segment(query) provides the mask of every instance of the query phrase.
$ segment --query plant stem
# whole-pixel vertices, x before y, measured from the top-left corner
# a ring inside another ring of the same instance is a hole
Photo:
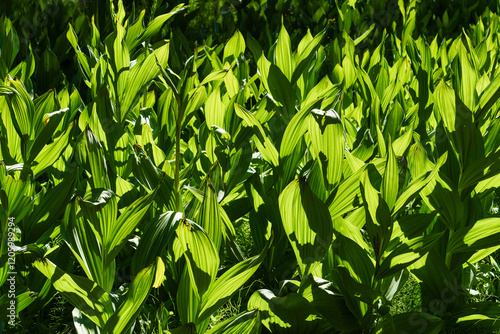
[[[175,146],[176,144],[175,153],[175,187],[174,191],[176,192],[176,207],[175,205],[176,212],[180,212],[180,203],[181,196],[179,187],[180,159],[180,137],[181,127],[179,119],[178,119],[176,123],[176,141]]]
[[[447,251],[446,254],[445,259],[445,263],[448,269],[450,269],[451,265],[452,255],[453,255],[452,253]],[[452,229],[450,229],[448,240],[448,245],[454,233],[454,230]]]

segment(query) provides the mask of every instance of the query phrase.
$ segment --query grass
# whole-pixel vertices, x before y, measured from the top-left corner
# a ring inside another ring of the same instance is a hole
[[[242,298],[238,298],[235,300],[230,300],[220,308],[211,316],[209,324],[209,329],[224,321],[236,315],[247,307],[242,307]]]
[[[420,312],[422,307],[421,298],[421,294],[420,287],[416,279],[411,275],[400,290],[396,294],[393,299],[391,308],[390,312],[392,316],[393,315],[409,312]]]
[[[34,316],[25,316],[21,318],[17,318],[17,322],[15,327],[6,326],[4,333],[8,334],[12,333],[21,334],[76,334],[74,327],[72,315],[73,306],[69,303],[61,296],[57,294],[44,309],[40,311]]]

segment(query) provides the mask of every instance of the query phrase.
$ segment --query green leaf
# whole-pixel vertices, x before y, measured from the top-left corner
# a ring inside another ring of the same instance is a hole
[[[116,29],[106,40],[106,51],[109,57],[109,60],[107,64],[109,69],[108,74],[110,74],[116,96],[119,97],[124,90],[127,83],[130,65],[130,59],[129,50],[125,42],[125,37],[126,31],[121,25],[117,25]]]
[[[92,182],[95,188],[103,188],[110,189],[110,182],[108,176],[108,172],[104,154],[104,150],[101,144],[95,135],[88,126],[87,126],[79,138],[77,146],[77,160],[85,169],[91,173],[92,177]]]
[[[190,120],[193,113],[201,108],[205,102],[207,97],[206,94],[206,89],[203,85],[199,87],[194,89],[189,93],[188,100],[185,110],[185,114],[181,115],[182,119],[182,127],[184,128]]]
[[[182,218],[182,214],[178,212],[168,211],[156,217],[150,222],[146,226],[139,245],[132,258],[131,268],[132,274],[138,273],[142,266],[152,263],[157,256],[161,256],[170,242],[173,238],[179,222]]]
[[[409,170],[412,177],[414,179],[418,178],[421,175],[425,173],[430,170],[430,162],[427,156],[425,149],[421,143],[414,143],[410,148],[407,155],[408,165]]]
[[[327,200],[330,214],[333,220],[334,219],[355,209],[355,208],[363,205],[363,201],[360,189],[360,179],[367,167],[363,166],[342,182],[330,196]]]
[[[83,199],[79,199],[78,203],[84,216],[90,223],[100,244],[102,244],[110,238],[110,234],[116,219],[118,211],[117,199],[115,194],[111,190],[99,188],[95,188]]]
[[[296,112],[295,108],[296,96],[292,86],[288,79],[276,65],[272,64],[265,58],[264,54],[262,54],[257,63],[262,79],[263,84],[266,89],[272,96],[275,101],[279,102],[279,106],[282,106],[282,115],[285,119],[286,123],[290,121]]]
[[[298,179],[289,184],[283,191],[279,197],[279,207],[282,219],[284,229],[291,244],[298,262],[302,276],[305,277],[312,272],[322,259],[330,246],[333,235],[333,227],[329,212],[325,204],[312,192],[308,183],[303,179]]]
[[[69,27],[67,32],[66,37],[70,43],[76,53],[77,57],[77,62],[81,72],[84,76],[85,80],[88,81],[92,74],[88,61],[88,57],[81,51],[78,45],[78,38],[71,23],[68,23]]]
[[[257,309],[261,312],[262,322],[271,333],[287,333],[291,334],[308,333],[314,333],[318,328],[322,321],[321,317],[311,304],[303,297],[295,292],[282,297],[278,297],[271,291],[266,289],[262,289],[255,292],[250,298],[248,305],[249,310]]]
[[[342,122],[340,117],[336,111],[332,109],[325,111],[316,109],[312,109],[309,118],[309,133],[311,140],[311,153],[313,157],[318,160],[323,174],[325,178],[325,183],[329,184],[331,187],[336,186],[342,177],[342,169],[343,165],[345,144]]]
[[[461,192],[468,188],[472,186],[476,186],[480,182],[499,174],[500,172],[500,150],[496,150],[496,151],[489,154],[485,157],[480,158],[476,159],[469,165],[468,165],[460,176],[458,188]]]
[[[217,251],[219,251],[222,243],[223,227],[224,229],[222,219],[220,213],[219,204],[217,199],[217,195],[214,187],[211,182],[207,176],[203,201],[202,205],[201,218],[201,225],[207,233],[209,237],[212,241]]]
[[[219,266],[219,257],[216,248],[203,229],[195,223],[185,219],[180,222],[176,232],[182,246],[186,260],[190,282],[195,293],[202,298],[209,288],[211,283],[215,280]]]
[[[267,162],[274,166],[278,166],[278,160],[279,156],[277,151],[273,144],[265,132],[262,126],[255,116],[246,110],[238,104],[234,104],[234,109],[237,115],[244,120],[247,126],[253,128],[254,136],[253,138],[257,139],[255,142],[257,147],[259,151]]]
[[[500,218],[486,218],[476,222],[474,225],[460,228],[451,235],[448,245],[448,252],[452,253],[467,252],[472,252],[500,245]]]
[[[207,125],[210,129],[214,125],[222,128],[224,127],[224,115],[225,107],[221,100],[220,85],[212,91],[212,92],[208,97],[204,108]]]
[[[173,192],[174,184],[174,180],[156,167],[149,156],[137,145],[134,145],[134,157],[132,166],[134,175],[145,188],[152,191],[158,184],[159,186],[158,196],[156,200],[165,206],[167,210],[175,210],[175,193]],[[163,178],[163,182],[159,182],[162,180]]]
[[[108,253],[105,259],[105,265],[108,266],[118,253],[129,235],[131,234],[142,219],[151,205],[158,191],[159,187],[158,186],[155,190],[146,195],[139,198],[126,208],[118,218],[115,223],[111,225],[111,229],[105,240],[103,237],[103,245]]]
[[[197,334],[196,326],[192,323],[188,323],[180,327],[170,330],[166,330],[165,333],[168,334]]]
[[[401,241],[401,245],[388,254],[377,269],[376,275],[377,279],[389,277],[401,271],[416,261],[432,248],[444,233],[437,233],[435,234],[431,234],[427,236],[421,236],[411,239],[406,239]]]
[[[426,178],[424,173],[420,175],[420,176],[416,178],[408,185],[406,189],[398,198],[392,211],[393,216],[401,210],[402,210],[407,203],[416,196],[425,186],[434,181],[434,180],[439,174],[439,170],[443,165],[447,159],[448,152],[445,152],[438,160],[431,174]]]
[[[71,123],[64,132],[51,143],[45,146],[37,155],[32,165],[32,168],[34,176],[37,177],[47,168],[54,164],[59,158],[63,153],[67,147],[70,141],[70,137],[73,131],[74,123]]]
[[[293,84],[297,81],[307,68],[311,60],[315,55],[316,51],[320,44],[326,32],[326,28],[319,33],[310,41],[308,42],[306,47],[300,53],[297,51],[298,55],[295,60],[296,67],[293,70],[293,74],[291,78],[291,83]]]
[[[476,128],[473,122],[473,115],[469,108],[459,99],[454,90],[441,81],[435,91],[436,102],[440,116],[443,122],[445,130],[454,150],[453,150],[463,170],[469,161],[474,155],[476,148]]]
[[[160,69],[157,65],[158,62],[162,68],[165,68],[167,64],[169,53],[169,42],[162,42],[141,62],[134,65],[128,73],[127,80],[124,89],[120,94],[119,99],[121,102],[117,119],[121,124],[125,121],[133,106],[134,106],[134,102],[137,102],[136,97],[140,91],[150,84],[152,80],[156,78],[160,73]]]
[[[475,113],[474,118],[474,122],[479,123],[487,116],[487,112],[493,107],[500,98],[500,75],[496,75],[496,76],[493,80],[483,92],[479,100],[478,109]]]
[[[308,128],[308,119],[310,111],[317,105],[319,106],[322,100],[323,99],[313,99],[313,101],[303,106],[299,112],[295,114],[285,129],[281,143],[279,160],[279,170],[281,178],[279,188],[280,191],[293,179],[296,173],[298,164],[305,152],[306,148],[303,144],[303,138]]]
[[[249,334],[261,334],[261,320],[260,311],[256,310],[251,310],[235,315],[213,327],[208,331],[207,330],[206,334],[238,334],[242,333]]]
[[[407,312],[409,313],[404,313],[385,318],[377,327],[380,333],[384,332],[399,333],[403,332],[418,333],[425,325],[425,333],[434,334],[440,334],[444,326],[444,321],[440,317],[422,312]]]
[[[2,45],[2,58],[5,62],[7,69],[11,68],[20,49],[20,44],[18,35],[10,19],[3,16],[0,23],[0,45]],[[2,81],[4,78],[1,78]]]
[[[381,194],[383,199],[387,203],[389,210],[393,209],[397,198],[399,187],[399,173],[398,164],[392,146],[391,142],[389,139],[388,148],[388,153],[385,171],[382,180]]]
[[[12,320],[9,315],[11,311],[9,308],[13,307],[15,309],[15,313],[18,314],[27,307],[35,301],[37,297],[35,293],[31,291],[28,291],[26,287],[20,288],[16,287],[16,295],[14,299],[10,292],[3,294],[0,298],[0,319],[4,319],[4,321]],[[15,302],[15,305],[12,305],[12,302]]]
[[[145,29],[143,23],[144,18],[146,11],[144,8],[139,14],[136,20],[132,25],[131,20],[132,19],[129,19],[128,24],[129,26],[127,30],[126,40],[126,44],[129,50],[132,50],[135,45],[137,45],[136,41],[135,40],[139,38],[144,31]],[[97,44],[95,40],[94,39],[93,44],[95,45]],[[93,25],[93,28],[95,28],[95,25]],[[97,34],[98,32],[96,28]]]
[[[457,74],[455,77],[456,82],[458,83],[459,93],[460,98],[468,109],[473,110],[475,109],[477,97],[476,89],[478,74],[476,70],[473,66],[469,61],[470,53],[466,49],[463,43],[459,43],[458,57],[454,60],[453,64],[454,70]],[[470,51],[473,53],[475,51]]]
[[[373,23],[364,33],[359,36],[354,40],[354,44],[355,46],[362,42],[365,38],[369,36],[371,32],[375,27],[375,23]]]
[[[460,195],[452,181],[447,178],[444,174],[442,175],[438,175],[422,190],[420,194],[425,203],[429,208],[431,210],[438,210],[441,219],[450,229],[455,230],[462,224],[466,210],[466,208],[463,202],[460,198]]]
[[[462,305],[451,312],[450,318],[458,324],[468,325],[472,327],[488,331],[496,331],[500,330],[500,323],[498,317],[500,313],[500,306],[498,303],[490,301],[484,301],[482,302],[478,302]]]
[[[370,285],[373,279],[375,268],[375,264],[369,254],[370,250],[363,248],[363,244],[357,244],[355,239],[351,239],[340,234],[336,233],[335,239],[333,243],[331,253],[333,253],[335,268],[342,267],[348,271],[350,279],[353,283],[363,283],[367,285]]]
[[[38,204],[27,218],[25,243],[35,243],[45,232],[51,228],[64,213],[66,206],[73,195],[76,181],[77,169],[74,169],[71,173],[65,174],[61,183],[54,187],[49,189],[45,195],[41,198]]]
[[[43,148],[52,138],[52,136],[58,127],[61,121],[66,114],[69,108],[65,108],[65,109],[45,114],[47,115],[46,119],[44,119],[44,126],[40,133],[37,136],[33,144],[30,149],[29,156],[27,163],[30,164],[35,160],[40,152]]]
[[[34,262],[34,266],[43,274],[50,279],[55,289],[59,291],[66,300],[89,318],[93,322],[103,329],[110,316],[113,312],[112,304],[109,295],[100,287],[95,283],[89,279],[67,273],[59,268],[49,260],[45,259],[39,259]]]
[[[4,90],[8,91],[7,101],[11,115],[11,118],[15,129],[21,139],[21,149],[24,160],[27,161],[27,156],[30,138],[32,134],[33,127],[38,119],[35,119],[35,111],[33,101],[32,101],[23,84],[19,79],[7,79],[5,83],[10,84],[14,87],[8,88],[4,86]]]
[[[365,171],[364,175],[361,181],[363,188],[362,194],[365,206],[365,210],[370,214],[365,215],[367,224],[366,226],[370,239],[374,243],[375,253],[378,254],[382,254],[389,242],[392,231],[392,224],[390,211],[387,203],[383,200],[382,196],[373,186],[369,177],[368,171]]]
[[[218,81],[222,79],[227,75],[229,70],[227,69],[221,69],[223,70],[214,71],[208,74],[203,80],[200,84],[200,85],[204,85],[213,81]]]
[[[156,271],[160,268],[158,262],[153,265],[148,266],[139,272],[130,285],[124,300],[118,309],[108,320],[102,331],[106,333],[115,333],[119,334],[124,333],[133,325],[141,311],[143,306],[146,301],[152,286]]]
[[[399,226],[399,231],[395,228],[391,237],[391,239],[399,238],[404,235],[406,238],[411,239],[420,236],[424,233],[427,228],[434,220],[436,218],[437,212],[427,213],[415,214],[407,215],[399,217],[396,224]]]
[[[284,26],[282,25],[278,38],[275,50],[275,60],[276,64],[281,71],[288,80],[290,82],[292,78],[293,71],[295,66],[292,56],[291,44],[289,35]]]
[[[231,63],[238,58],[240,54],[244,52],[246,47],[244,38],[242,34],[237,30],[231,38],[227,42],[224,47],[223,60],[224,63],[227,62]]]
[[[97,283],[103,289],[108,292],[112,290],[115,274],[115,270],[114,266],[104,266],[103,252],[99,240],[100,235],[96,232],[96,228],[91,223],[87,222],[78,209],[76,200],[68,204],[61,226],[61,235],[63,239],[69,246],[88,278]]]
[[[157,16],[150,22],[142,35],[136,35],[135,34],[136,38],[130,42],[129,47],[130,50],[134,49],[138,45],[143,42],[148,40],[159,32],[165,22],[169,19],[174,15],[181,12],[187,8],[183,3],[176,5],[169,13]],[[129,28],[128,33],[131,33]]]
[[[199,323],[210,317],[213,313],[227,302],[233,294],[237,292],[246,281],[251,278],[263,261],[269,249],[272,240],[270,240],[259,255],[241,262],[233,266],[214,282],[210,286],[208,290],[202,299],[200,314],[197,323]]]
[[[403,156],[405,152],[409,145],[410,145],[413,133],[413,129],[410,129],[410,130],[406,132],[392,143],[392,147],[396,156]]]
[[[301,283],[301,295],[308,300],[311,304],[331,325],[334,329],[341,331],[348,331],[359,330],[360,328],[358,321],[349,310],[346,304],[344,297],[333,291],[334,286],[330,281],[324,280],[310,275],[306,281]]]

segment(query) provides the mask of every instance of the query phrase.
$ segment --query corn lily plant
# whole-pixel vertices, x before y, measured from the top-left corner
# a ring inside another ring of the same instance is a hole
[[[103,36],[90,17],[87,35],[70,23],[66,36],[84,88],[80,90],[66,83],[39,96],[34,94],[36,80],[31,79],[36,67],[51,66],[30,57],[16,64],[20,40],[9,19],[1,19],[0,104],[0,205],[1,233],[0,281],[4,286],[12,269],[9,258],[15,253],[17,315],[34,314],[59,294],[73,307],[73,322],[78,333],[140,333],[147,317],[157,317],[147,327],[154,333],[358,333],[415,332],[438,333],[459,327],[476,326],[500,331],[498,302],[473,300],[474,265],[486,259],[500,248],[500,218],[490,209],[497,197],[500,178],[500,143],[498,113],[500,90],[497,59],[499,17],[486,11],[475,26],[455,38],[429,40],[415,34],[417,1],[397,7],[404,25],[381,35],[378,46],[361,50],[360,44],[373,42],[373,25],[353,37],[348,18],[355,5],[339,4],[341,33],[328,40],[327,29],[294,38],[282,23],[275,42],[263,47],[257,40],[238,31],[223,45],[214,45],[210,38],[191,49],[182,31],[172,29],[169,40],[157,39],[164,26],[188,9],[182,4],[145,22],[145,12],[127,17],[122,1],[110,6],[113,32]],[[390,305],[411,274],[420,286],[422,306],[420,311],[394,314]],[[244,309],[214,324],[214,314],[259,275],[261,286],[248,295]],[[236,229],[240,222],[248,224],[252,254],[245,254]],[[8,289],[2,286],[0,301],[2,320],[7,318]]]

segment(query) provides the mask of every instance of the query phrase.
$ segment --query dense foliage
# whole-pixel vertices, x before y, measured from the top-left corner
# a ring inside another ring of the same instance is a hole
[[[500,330],[499,277],[500,220],[498,202],[500,179],[500,22],[496,2],[437,1],[195,1],[188,7],[175,1],[97,2],[31,1],[1,4],[14,14],[0,18],[0,217],[2,238],[0,264],[0,328],[11,333],[470,333],[472,328],[489,333]],[[7,308],[14,302],[17,310],[13,321]]]

